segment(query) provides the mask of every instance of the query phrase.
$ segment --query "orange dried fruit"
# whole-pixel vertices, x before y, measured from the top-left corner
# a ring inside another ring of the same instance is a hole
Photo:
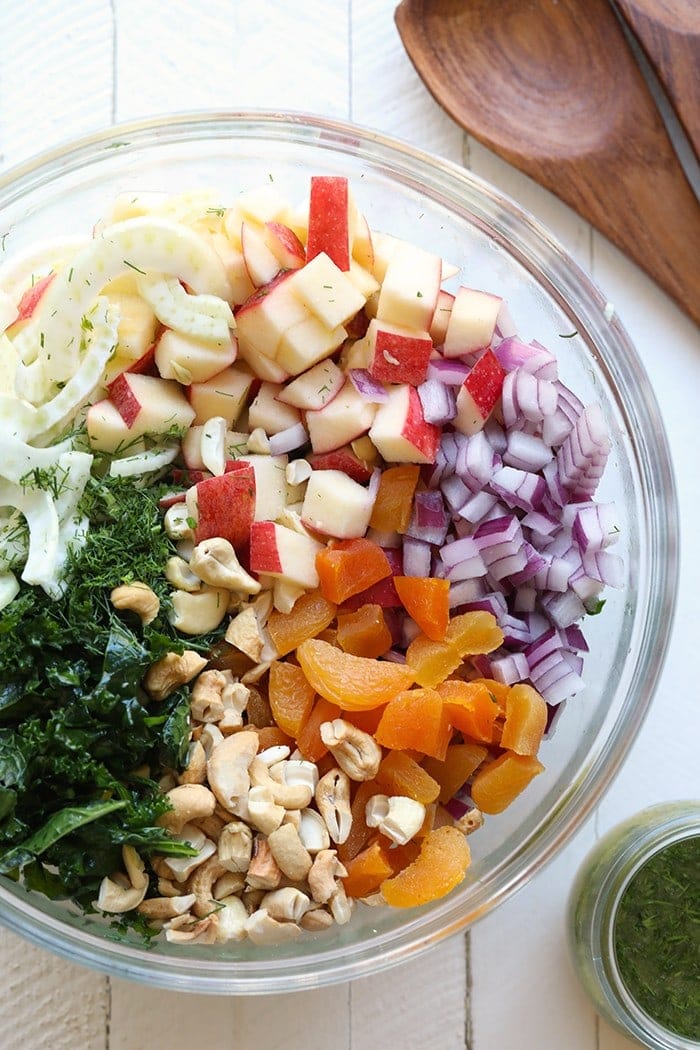
[[[340,709],[320,696],[315,702],[307,719],[302,726],[297,737],[297,747],[305,759],[316,762],[327,753],[327,748],[320,737],[320,727],[324,722],[331,721],[340,716]]]
[[[422,840],[420,853],[417,858],[396,875],[381,883],[381,892],[388,904],[395,907],[414,907],[443,897],[456,887],[464,878],[470,862],[470,851],[464,835],[454,827],[444,826],[433,830]]]
[[[317,590],[306,593],[298,599],[289,613],[283,613],[273,609],[267,621],[268,630],[279,655],[283,656],[295,649],[306,639],[314,637],[330,625],[336,614],[336,607]]]
[[[392,532],[405,533],[410,522],[413,506],[413,500],[420,474],[420,467],[412,464],[401,464],[386,469],[382,472],[369,526],[381,532]]]
[[[398,576],[394,576],[394,585],[404,607],[426,636],[435,641],[443,641],[447,630],[449,619],[449,580],[431,577]]]
[[[381,546],[365,537],[338,542],[320,551],[316,557],[316,568],[319,576],[321,593],[330,601],[337,605],[368,588],[373,584],[391,575],[391,565]]]
[[[337,643],[339,647],[353,655],[374,658],[381,656],[391,648],[392,638],[381,607],[375,604],[367,604],[352,612],[338,613],[337,622]]]
[[[503,641],[503,634],[492,614],[479,610],[457,615],[449,620],[443,641],[435,641],[422,632],[409,644],[406,653],[406,662],[414,669],[418,685],[432,687],[443,681],[460,666],[465,656],[488,653],[499,647]]]
[[[399,795],[406,796],[426,805],[435,801],[440,793],[440,784],[411,756],[400,750],[390,750],[382,760],[375,778],[383,793],[390,795]]]
[[[308,682],[301,667],[289,662],[275,661],[270,666],[268,682],[268,697],[273,716],[278,726],[291,737],[296,738],[311,712],[315,696],[314,690]]]
[[[365,897],[377,891],[384,880],[393,873],[393,869],[388,857],[389,849],[389,844],[375,840],[345,863],[348,876],[341,878],[348,897],[359,898]]]
[[[524,790],[534,777],[544,770],[544,766],[535,757],[518,755],[511,751],[506,751],[497,758],[483,765],[476,774],[471,786],[471,795],[475,805],[483,812],[489,814],[501,813]]]
[[[489,753],[487,748],[475,743],[465,743],[448,745],[445,759],[441,761],[429,758],[425,760],[425,771],[439,783],[440,787],[439,801],[443,804],[447,803],[465,783],[468,779],[487,757]]]
[[[461,657],[489,653],[501,646],[503,642],[503,633],[492,613],[480,610],[476,610],[457,615],[450,620],[444,638],[445,642],[456,648]]]
[[[439,693],[432,689],[413,689],[400,692],[388,702],[375,733],[375,740],[384,747],[400,750],[410,748],[439,759],[444,758],[452,731]]]
[[[384,793],[375,780],[360,782],[351,801],[351,825],[350,832],[344,843],[337,844],[338,857],[344,865],[363,850],[374,834],[374,830],[366,824],[366,804],[373,795]]]
[[[546,703],[540,694],[531,686],[524,683],[520,683],[511,687],[506,697],[505,716],[500,743],[501,747],[521,755],[536,756],[546,727],[548,711]]]
[[[413,683],[414,675],[411,669],[405,665],[351,655],[319,639],[308,639],[297,648],[297,656],[309,682],[317,693],[344,710],[361,710],[374,708],[388,702],[398,693]]]
[[[495,720],[500,713],[500,707],[484,683],[447,680],[435,686],[444,702],[447,715],[452,725],[473,740],[490,744],[493,740],[493,729]]]
[[[415,672],[415,679],[418,684],[425,687],[434,687],[450,675],[462,662],[462,657],[456,649],[444,641],[434,641],[421,632],[408,646],[406,652],[406,662]]]

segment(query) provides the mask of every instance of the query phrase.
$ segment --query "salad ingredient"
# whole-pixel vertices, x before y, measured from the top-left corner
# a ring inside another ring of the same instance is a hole
[[[405,609],[427,637],[435,641],[440,641],[444,639],[449,624],[449,580],[430,577],[394,576],[394,585]]]
[[[530,756],[519,755],[511,751],[506,752],[479,768],[471,784],[471,796],[476,806],[483,812],[488,814],[501,812],[519,795],[535,776],[543,772],[544,767],[539,760]]]
[[[400,750],[389,750],[382,760],[376,775],[376,781],[380,789],[387,793],[407,796],[427,806],[436,800],[440,791],[440,784],[430,775],[427,764],[421,765],[410,755]]]
[[[447,893],[462,880],[470,861],[470,852],[464,835],[453,827],[445,826],[431,831],[422,842],[419,856],[399,873],[381,883],[381,894],[387,902],[395,907],[413,907]]]
[[[392,637],[382,609],[379,605],[367,604],[352,612],[338,614],[337,643],[344,651],[360,657],[376,658],[385,654],[392,646]]]
[[[440,695],[434,689],[419,688],[404,690],[394,695],[385,707],[375,735],[379,743],[392,749],[417,751],[424,755],[430,755],[436,758],[444,758],[452,731]]]
[[[345,543],[337,543],[320,552],[316,560],[316,564],[319,575],[321,591],[326,598],[337,605],[358,594],[391,574],[391,566],[385,552],[373,541],[363,538],[359,538]]]
[[[317,639],[308,639],[297,648],[297,656],[308,681],[321,696],[344,710],[361,710],[375,707],[388,702],[402,689],[412,684],[414,680],[413,672],[403,665],[375,660],[346,653],[327,642]]]

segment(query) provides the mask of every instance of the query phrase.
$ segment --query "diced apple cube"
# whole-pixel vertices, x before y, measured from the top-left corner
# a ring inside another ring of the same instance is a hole
[[[113,453],[123,450],[131,445],[134,440],[134,436],[116,406],[108,398],[96,402],[89,406],[86,416],[86,424],[89,443],[92,450]]]
[[[276,221],[265,222],[262,233],[266,245],[284,269],[299,269],[306,263],[306,255],[304,246],[295,232],[283,223]]]
[[[201,457],[204,468],[217,477],[225,473],[227,456],[226,452],[227,424],[225,419],[219,415],[208,420],[202,427],[201,446]]]
[[[331,355],[344,341],[347,334],[345,328],[341,326],[330,330],[318,319],[311,316],[288,329],[283,336],[278,349],[276,363],[290,375],[299,375],[321,360]]]
[[[320,533],[342,539],[364,536],[368,527],[374,503],[374,497],[369,490],[339,470],[315,470],[308,481],[302,509],[302,523]]]
[[[345,380],[342,370],[332,361],[323,360],[281,388],[276,400],[300,409],[318,410],[333,399],[342,387]]]
[[[254,521],[271,520],[276,520],[285,508],[287,499],[286,469],[289,458],[285,455],[274,456],[261,454],[246,454],[236,461],[251,465],[255,473],[256,485],[256,495],[254,517]]]
[[[189,401],[195,411],[194,424],[201,424],[213,416],[223,416],[232,427],[244,408],[254,377],[248,370],[238,364],[224,370],[205,382],[192,384],[188,390]]]
[[[380,288],[379,282],[375,278],[370,270],[363,267],[353,259],[350,261],[350,267],[347,273],[349,279],[361,294],[365,300],[379,292]]]
[[[195,487],[196,501],[194,538],[196,543],[215,537],[225,538],[238,550],[248,545],[253,524],[256,498],[256,482],[254,470],[249,466],[240,466],[238,470],[200,481]],[[193,510],[192,501],[188,499],[188,507]]]
[[[299,410],[291,405],[283,403],[277,399],[284,387],[263,381],[256,396],[249,406],[248,423],[251,430],[261,427],[268,436],[278,433],[300,422],[301,418]]]
[[[374,251],[372,234],[365,216],[359,211],[351,198],[350,204],[351,218],[350,222],[351,228],[351,237],[352,245],[351,250],[352,258],[350,267],[352,270],[352,259],[366,271],[372,272],[374,265]]]
[[[341,447],[368,431],[372,424],[378,407],[362,399],[349,379],[336,397],[323,408],[317,411],[307,411],[306,416],[306,423],[314,454],[328,452]]]
[[[267,245],[262,231],[250,222],[244,220],[241,230],[241,243],[244,260],[251,281],[256,288],[269,283],[280,271],[281,267],[279,261]]]
[[[388,401],[380,405],[369,433],[370,438],[381,455],[388,462],[426,464],[434,463],[440,438],[440,428],[425,421],[419,396],[415,388],[407,384],[390,387]]]
[[[178,384],[165,379],[131,373],[121,373],[110,385],[108,389],[111,400],[123,418],[133,437],[149,434],[163,434],[172,430],[185,431],[193,421],[194,413]]]
[[[441,289],[439,293],[434,313],[429,328],[429,333],[436,347],[443,346],[455,296],[451,293]]]
[[[236,205],[239,211],[246,217],[260,224],[275,220],[279,220],[288,207],[287,202],[277,189],[270,185],[264,184],[253,189],[244,191],[237,196]]]
[[[429,359],[433,351],[433,343],[427,331],[416,330],[376,319],[371,319],[365,336],[369,349],[369,372],[377,381],[388,383],[406,383],[416,386],[423,382],[426,378]]]
[[[214,233],[207,236],[224,265],[231,289],[231,303],[235,306],[242,304],[255,290],[246,266],[243,254],[239,247],[232,243],[228,237],[220,233]],[[240,236],[237,236],[237,244],[240,245]]]
[[[377,308],[377,319],[427,332],[434,313],[440,288],[441,274],[441,258],[414,245],[406,244],[394,252],[389,260],[381,287]]]
[[[454,428],[466,435],[471,435],[482,429],[489,416],[500,399],[504,380],[506,374],[492,350],[487,350],[478,360],[465,379],[457,395],[457,413],[453,421]]]
[[[311,317],[310,312],[294,293],[290,284],[292,273],[283,273],[259,289],[240,306],[236,313],[237,335],[241,354],[245,355],[255,353],[260,354],[275,360],[282,338],[289,329]]]
[[[289,378],[289,372],[276,361],[268,357],[251,347],[239,344],[239,356],[248,366],[257,378],[279,384]]]
[[[251,530],[250,545],[250,570],[255,573],[261,573],[310,589],[315,589],[320,583],[315,563],[317,554],[323,549],[323,545],[312,538],[270,521],[254,522]]]
[[[326,470],[341,471],[357,482],[363,483],[369,481],[373,471],[372,465],[362,458],[348,445],[329,452],[313,454],[308,459],[310,466],[317,471]],[[372,452],[376,459],[376,448],[369,442]]]
[[[289,284],[295,294],[304,304],[327,328],[332,329],[344,324],[364,306],[365,298],[345,273],[341,271],[325,252],[321,252],[291,276]]]
[[[333,176],[315,176],[311,178],[307,248],[307,260],[311,260],[323,252],[329,256],[340,270],[345,271],[349,269],[350,253],[349,204],[348,183],[347,177]]]
[[[167,328],[160,337],[156,345],[155,354],[155,362],[161,377],[170,380],[176,380],[184,385],[189,385],[194,382],[204,382],[219,373],[236,360],[238,347],[235,337],[219,341],[205,341]]]
[[[154,341],[157,325],[157,319],[150,305],[138,294],[124,294],[117,296],[109,296],[110,301],[119,309],[119,320],[117,334],[117,354],[134,362],[145,353]]]
[[[445,336],[443,354],[447,357],[467,355],[489,347],[493,338],[497,317],[503,300],[499,297],[488,293],[464,287],[460,287],[457,292],[452,307]]]
[[[395,252],[403,245],[407,243],[392,235],[383,233],[375,230],[372,235],[372,239],[374,258],[372,273],[379,283],[383,282],[389,263]]]

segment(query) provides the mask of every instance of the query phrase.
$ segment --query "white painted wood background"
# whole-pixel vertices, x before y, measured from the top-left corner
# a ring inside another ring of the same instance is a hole
[[[199,108],[287,108],[342,118],[392,134],[465,165],[515,198],[538,217],[593,276],[616,307],[650,373],[668,427],[679,487],[683,535],[681,580],[673,642],[653,709],[619,776],[594,815],[554,861],[511,900],[472,929],[422,957],[382,975],[333,988],[266,999],[199,997],[146,989],[73,966],[0,929],[0,1050],[189,1050],[193,1047],[239,1050],[370,1050],[384,1046],[415,1050],[624,1050],[633,1045],[597,1020],[568,966],[563,913],[569,886],[582,857],[601,831],[655,800],[700,796],[700,777],[678,740],[699,736],[698,667],[694,659],[700,622],[700,479],[697,432],[700,359],[698,331],[648,279],[564,205],[463,134],[431,100],[406,57],[393,22],[393,0],[15,0],[0,0],[0,167],[5,168],[68,137],[148,114]]]

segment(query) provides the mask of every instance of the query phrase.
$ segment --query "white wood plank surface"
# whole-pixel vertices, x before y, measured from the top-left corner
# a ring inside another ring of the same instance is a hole
[[[147,989],[70,965],[0,929],[0,1050],[143,1050],[191,1050],[192,1046],[246,1050],[369,1050],[381,1045],[421,1050],[627,1050],[633,1045],[599,1022],[580,989],[566,956],[564,914],[569,886],[583,856],[598,834],[651,801],[698,795],[699,783],[692,735],[700,730],[695,684],[688,662],[700,625],[700,557],[692,530],[700,509],[700,474],[696,466],[696,393],[700,388],[700,349],[697,330],[650,281],[560,201],[464,135],[430,98],[404,52],[393,22],[394,0],[211,0],[74,0],[69,9],[58,0],[0,0],[0,165],[4,168],[67,138],[121,120],[188,109],[264,108],[301,110],[353,120],[467,165],[532,211],[598,281],[624,321],[648,369],[667,424],[677,475],[684,540],[676,625],[669,657],[652,711],[623,768],[594,815],[553,862],[514,897],[462,936],[386,973],[331,988],[265,999],[202,997]]]

